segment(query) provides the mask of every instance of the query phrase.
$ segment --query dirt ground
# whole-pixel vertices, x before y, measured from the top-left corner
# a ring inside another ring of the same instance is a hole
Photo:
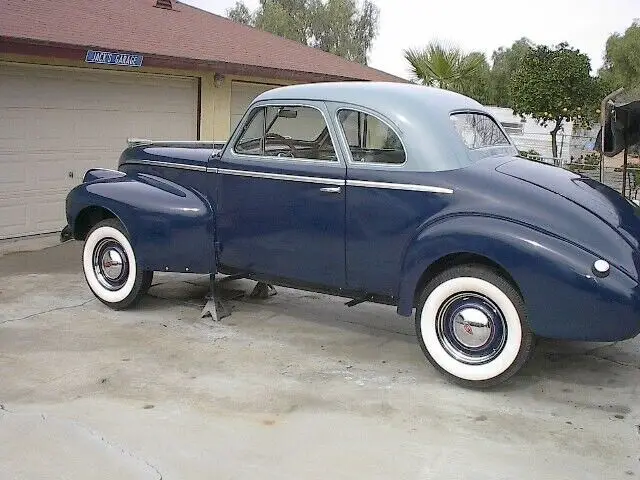
[[[114,312],[96,301],[83,280],[80,263],[80,244],[73,242],[37,251],[0,256],[0,479],[297,479],[624,479],[640,477],[640,339],[610,345],[541,341],[533,361],[510,383],[488,392],[469,391],[448,383],[427,364],[415,340],[413,321],[396,315],[394,308],[365,304],[349,309],[342,299],[280,288],[277,295],[266,300],[235,300],[232,315],[219,323],[199,319],[207,277],[157,274],[149,294],[134,311]],[[254,283],[240,279],[229,286],[249,293]]]

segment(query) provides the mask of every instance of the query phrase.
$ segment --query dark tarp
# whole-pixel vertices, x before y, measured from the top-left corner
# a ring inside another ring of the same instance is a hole
[[[612,157],[620,153],[626,148],[639,145],[640,143],[640,100],[624,103],[615,103],[608,107],[607,116],[604,128],[598,134],[595,145],[595,151],[601,151],[601,145],[602,131],[604,130],[605,145],[604,156]]]

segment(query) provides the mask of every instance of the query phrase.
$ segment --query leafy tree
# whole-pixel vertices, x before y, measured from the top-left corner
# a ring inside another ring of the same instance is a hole
[[[565,122],[572,121],[579,125],[587,125],[596,118],[598,105],[601,94],[599,84],[590,74],[590,62],[588,56],[562,43],[555,47],[537,46],[526,55],[513,77],[510,91],[515,114],[530,115],[543,126],[552,125],[551,134],[553,156],[557,158],[557,134]]]
[[[510,83],[513,76],[524,58],[531,50],[533,46],[531,41],[524,37],[514,42],[512,46],[507,48],[501,47],[492,53],[492,65],[489,85],[488,85],[490,101],[491,104],[503,107],[511,107]]]
[[[473,64],[477,64],[477,68],[473,74],[462,80],[460,88],[457,91],[476,100],[482,104],[487,105],[493,103],[492,92],[492,78],[491,69],[487,61],[485,54],[481,52],[472,52],[467,55],[467,61]]]
[[[615,33],[607,39],[604,67],[599,71],[600,75],[608,84],[611,90],[621,86],[627,89],[634,89],[640,87],[640,20],[636,19],[623,35]]]
[[[330,52],[363,64],[367,64],[367,55],[377,34],[379,18],[379,10],[371,1],[365,1],[360,12],[354,0],[329,0],[325,2],[315,0],[311,2],[310,21],[310,27],[312,39],[310,44],[325,51]]]
[[[231,19],[275,34],[346,58],[367,65],[367,56],[378,31],[379,9],[369,0],[365,0],[360,9],[355,0],[261,0],[256,12],[251,12],[242,1],[238,1],[235,6],[227,11],[227,16]]]
[[[432,42],[423,49],[409,49],[404,51],[405,58],[410,65],[414,79],[424,85],[456,91],[460,91],[478,74],[481,69],[485,57],[478,54],[467,55],[458,47],[450,46],[437,42]]]
[[[254,26],[261,29],[282,37],[287,38],[302,43],[306,43],[309,27],[308,29],[309,16],[306,10],[305,0],[261,0],[261,4],[254,14],[255,20]]]
[[[227,16],[233,21],[247,25],[252,25],[255,20],[252,14],[245,4],[239,1],[237,1],[234,7],[227,10]]]

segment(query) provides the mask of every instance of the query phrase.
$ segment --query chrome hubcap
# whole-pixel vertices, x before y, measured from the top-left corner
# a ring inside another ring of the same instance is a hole
[[[120,253],[114,248],[109,248],[103,253],[101,261],[102,265],[102,270],[106,278],[110,280],[115,280],[120,277],[122,273],[124,265],[123,259]]]
[[[487,342],[491,334],[491,328],[490,321],[487,315],[479,309],[473,308],[465,308],[456,315],[454,319],[454,324],[453,333],[458,341],[467,347],[474,348],[480,347]]]
[[[113,291],[118,290],[124,286],[127,280],[129,273],[129,266],[126,254],[121,244],[114,239],[108,238],[99,242],[94,249],[93,256],[93,266],[96,277],[102,286],[109,290]]]
[[[487,363],[496,358],[502,351],[506,342],[507,334],[506,322],[500,309],[488,298],[480,294],[469,292],[464,292],[452,296],[443,303],[437,314],[436,332],[441,345],[450,356],[464,363],[475,365]]]

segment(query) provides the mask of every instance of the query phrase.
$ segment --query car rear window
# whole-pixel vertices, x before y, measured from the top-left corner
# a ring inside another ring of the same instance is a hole
[[[455,113],[451,115],[451,119],[455,128],[468,148],[472,149],[476,149],[495,146],[502,146],[510,144],[509,140],[494,120],[489,116],[481,113],[465,112],[463,113]]]

